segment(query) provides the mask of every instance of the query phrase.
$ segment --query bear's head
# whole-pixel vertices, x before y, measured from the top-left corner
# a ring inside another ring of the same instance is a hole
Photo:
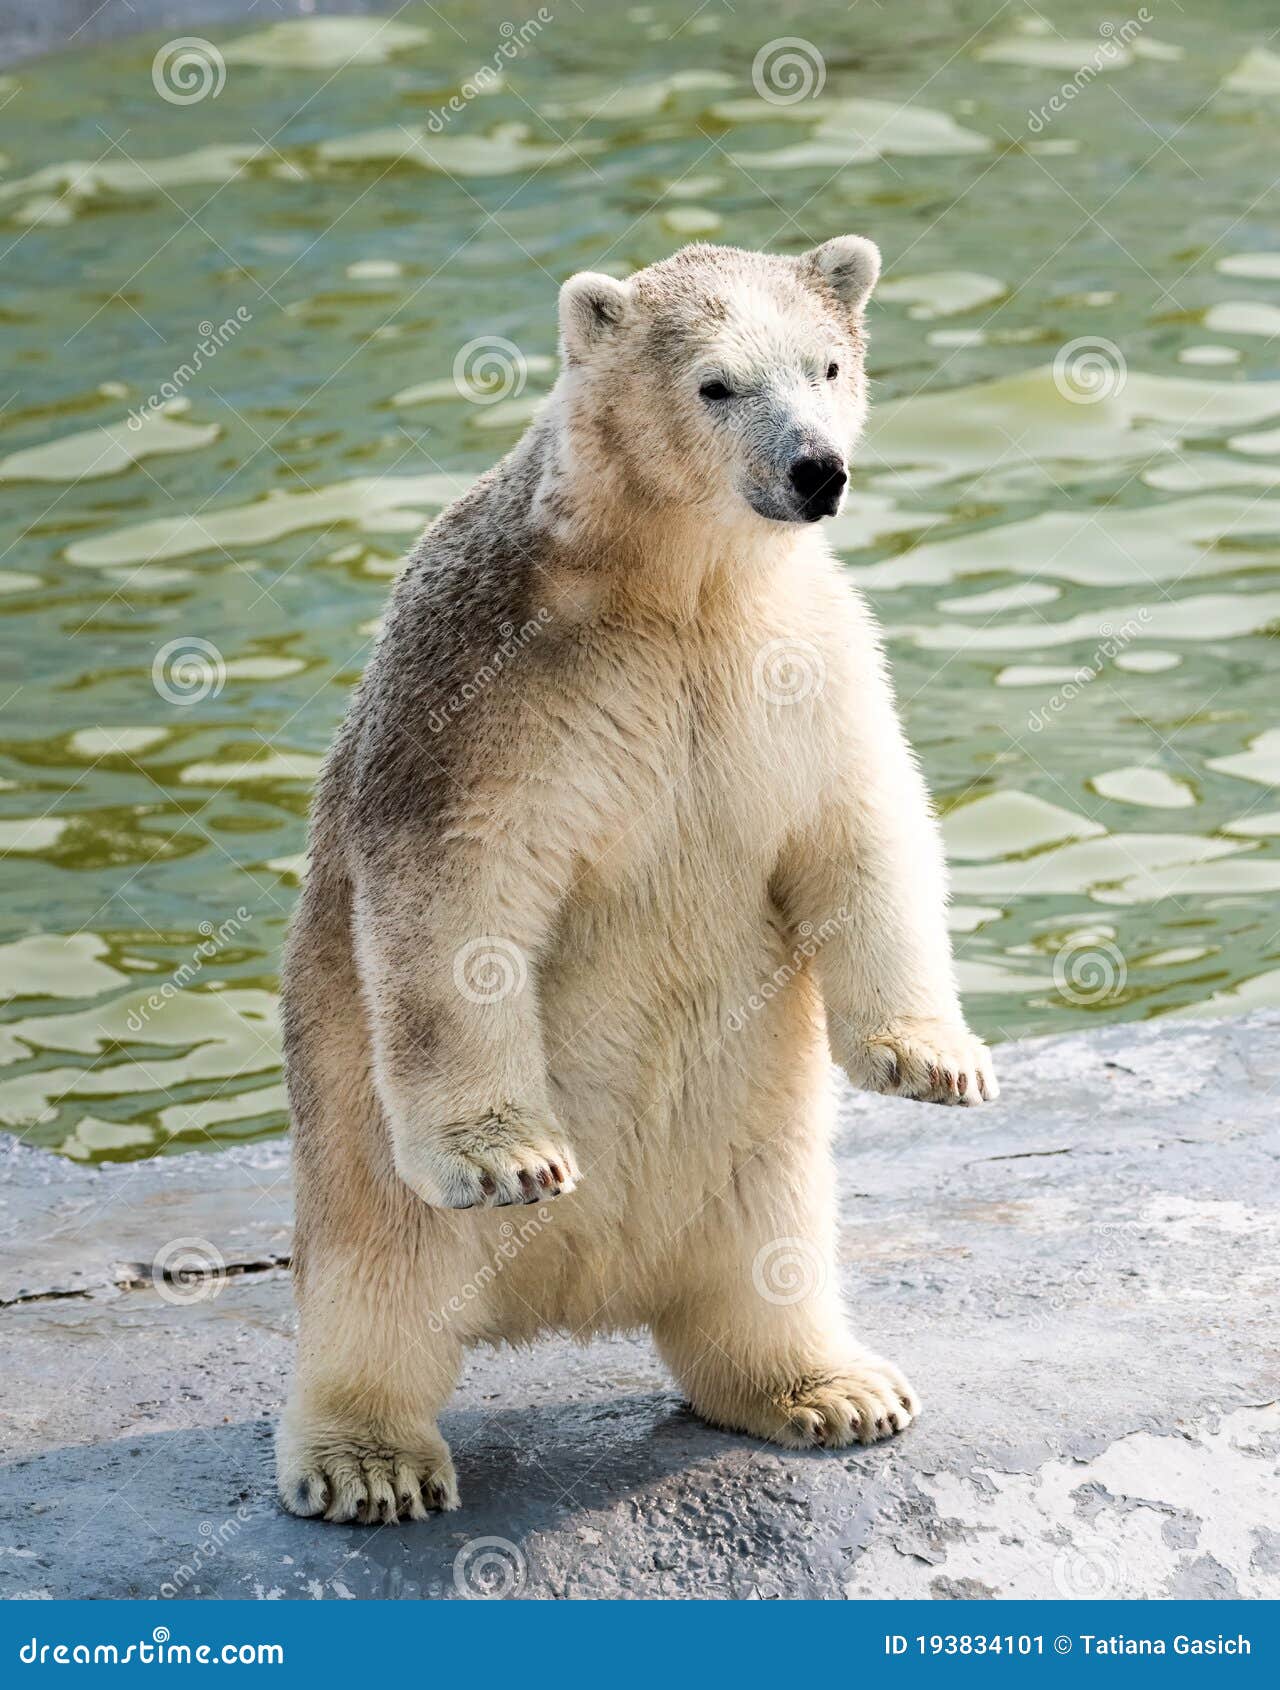
[[[863,312],[881,269],[878,248],[864,237],[837,237],[795,258],[697,244],[624,280],[593,272],[577,273],[562,286],[560,300],[562,384],[581,474],[611,481],[622,476],[629,494],[653,506],[689,506],[705,518],[730,524],[806,524],[837,513],[843,499],[849,458],[867,415]]]

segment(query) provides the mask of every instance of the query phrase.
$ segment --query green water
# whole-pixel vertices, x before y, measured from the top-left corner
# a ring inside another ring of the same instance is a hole
[[[517,55],[504,8],[407,6],[392,27],[308,23],[209,31],[223,58],[202,100],[166,101],[152,81],[159,36],[21,67],[0,88],[3,387],[0,417],[5,682],[0,804],[4,977],[14,997],[0,1034],[0,1120],[29,1139],[83,1157],[126,1158],[272,1134],[284,1123],[274,1012],[277,957],[297,879],[309,782],[363,662],[396,562],[428,515],[512,443],[553,375],[555,285],[582,266],[628,271],[697,236],[792,252],[852,228],[880,241],[888,277],[872,316],[877,414],[836,539],[885,623],[908,723],[944,810],[956,869],[956,937],[973,1020],[992,1039],[1277,999],[1280,811],[1276,625],[1280,625],[1280,241],[1273,184],[1280,77],[1263,4],[1153,6],[1146,26],[1057,0],[1033,15],[975,5],[583,8],[526,31]],[[752,87],[755,54],[783,31],[822,52],[767,88],[802,97],[776,104]],[[520,352],[513,380],[493,365],[469,398],[453,381],[460,349],[496,335]],[[505,71],[472,99],[462,84],[495,58]]]

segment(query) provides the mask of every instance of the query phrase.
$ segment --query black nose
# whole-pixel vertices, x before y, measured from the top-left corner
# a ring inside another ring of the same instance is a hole
[[[801,516],[808,521],[814,521],[836,513],[847,478],[843,462],[833,455],[799,457],[790,467],[789,477],[798,500]]]

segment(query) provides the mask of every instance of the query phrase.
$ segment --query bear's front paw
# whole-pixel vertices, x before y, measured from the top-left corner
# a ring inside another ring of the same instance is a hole
[[[576,1160],[564,1140],[557,1122],[547,1113],[506,1105],[472,1121],[450,1123],[411,1145],[396,1144],[396,1165],[400,1178],[430,1206],[452,1209],[530,1204],[573,1191],[579,1177]]]
[[[999,1090],[989,1049],[963,1026],[944,1022],[904,1019],[867,1037],[860,1048],[856,1081],[867,1090],[929,1102],[956,1105],[973,1105],[998,1098]]]

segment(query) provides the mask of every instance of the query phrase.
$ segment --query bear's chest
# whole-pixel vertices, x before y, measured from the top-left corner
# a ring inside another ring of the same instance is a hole
[[[819,676],[795,668],[795,652],[760,641],[741,640],[712,647],[687,641],[653,650],[640,647],[602,668],[583,717],[594,725],[581,767],[599,801],[581,856],[584,881],[606,893],[649,888],[674,898],[686,889],[696,901],[710,886],[736,884],[744,891],[767,882],[786,837],[812,817],[823,782],[825,723]]]

